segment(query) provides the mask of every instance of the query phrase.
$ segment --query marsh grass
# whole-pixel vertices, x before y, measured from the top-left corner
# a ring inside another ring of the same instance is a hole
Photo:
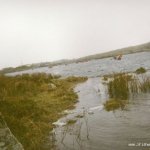
[[[103,78],[104,81],[108,81],[108,77],[104,75]]]
[[[137,76],[136,76],[131,80],[133,81],[129,83],[130,85],[130,92],[131,94],[142,93],[146,93],[150,92],[150,77],[145,75],[143,75],[139,77]]]
[[[140,91],[144,93],[150,92],[150,77],[143,76],[142,79],[142,80],[139,84]]]
[[[53,128],[52,123],[56,121],[61,116],[61,112],[67,109],[71,109],[77,101],[77,94],[73,91],[73,87],[78,83],[86,80],[86,78],[74,77],[67,78],[65,79],[61,79],[57,76],[48,75],[44,73],[37,74],[31,74],[33,75],[26,74],[13,77],[6,76],[0,75],[0,111],[4,117],[5,121],[7,122],[8,126],[12,132],[22,144],[26,150],[40,150],[45,149],[41,146],[44,144],[45,140],[49,133]],[[51,84],[55,85],[56,88],[51,88],[50,85]]]
[[[132,95],[141,93],[145,93],[150,92],[150,77],[146,76],[147,75],[137,76],[132,76],[124,73],[120,73],[118,74],[114,74],[113,78],[112,79],[108,84],[108,91],[110,99],[111,100],[106,101],[106,103],[104,105],[106,110],[111,111],[109,110],[114,110],[120,108],[124,108],[127,103],[128,105],[128,102],[127,102]]]
[[[129,87],[128,83],[130,79],[131,81],[131,77],[130,76],[123,73],[119,74],[114,74],[113,79],[113,80],[108,83],[108,90],[110,98],[119,99],[124,99],[124,100],[128,99],[129,95]]]
[[[71,125],[76,123],[78,121],[74,119],[71,119],[67,121],[67,125]]]
[[[105,105],[104,103],[105,110],[109,111],[113,111],[117,109],[119,109],[124,110],[126,105],[128,104],[128,101],[126,100],[121,100],[111,99],[107,101],[106,101]]]
[[[146,69],[142,67],[139,68],[134,72],[138,74],[142,74],[146,72]]]
[[[84,116],[84,114],[80,114],[75,117],[77,118],[83,118]]]

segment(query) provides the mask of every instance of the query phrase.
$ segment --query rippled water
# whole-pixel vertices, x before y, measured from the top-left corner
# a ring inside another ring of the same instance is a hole
[[[13,75],[25,73],[44,72],[48,73],[59,74],[63,76],[83,76],[94,77],[112,73],[117,72],[130,72],[134,71],[138,68],[141,67],[145,67],[146,69],[150,69],[150,52],[141,52],[143,53],[138,53],[134,54],[126,55],[123,56],[122,60],[118,61],[113,59],[114,58],[107,58],[103,59],[93,60],[87,62],[81,63],[76,63],[65,65],[61,65],[50,68],[46,67],[44,67],[36,69],[32,69],[25,71],[20,72],[12,73],[9,75]]]

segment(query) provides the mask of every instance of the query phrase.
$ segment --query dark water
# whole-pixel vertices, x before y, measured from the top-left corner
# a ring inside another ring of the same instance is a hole
[[[85,83],[81,84],[77,86],[75,90],[78,91],[79,98],[79,102],[76,106],[76,109],[72,111],[72,113],[65,117],[59,120],[65,122],[70,119],[76,119],[77,121],[75,124],[58,127],[54,129],[56,141],[56,146],[58,150],[118,150],[149,150],[150,148],[150,94],[143,94],[137,95],[131,98],[130,102],[131,103],[127,105],[125,110],[117,110],[113,112],[107,112],[101,107],[108,97],[107,90],[105,86],[100,82],[100,78],[91,78]],[[83,118],[77,118],[76,115],[83,115]],[[149,146],[144,146],[144,143],[149,144]]]

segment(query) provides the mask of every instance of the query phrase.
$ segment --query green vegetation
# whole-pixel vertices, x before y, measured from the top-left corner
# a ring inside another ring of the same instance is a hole
[[[131,78],[130,76],[123,73],[119,73],[121,74],[114,74],[113,80],[108,83],[108,90],[110,97],[111,98],[124,100],[128,99],[129,95],[129,87],[128,82]]]
[[[110,99],[111,100],[106,101],[106,103],[104,103],[104,106],[107,111],[111,111],[121,108],[123,110],[125,107],[127,103],[127,99],[129,98],[129,86],[128,82],[131,81],[132,78],[133,77],[124,73],[120,73],[118,74],[114,74],[111,81],[108,84],[108,91]]]
[[[80,114],[75,117],[77,118],[83,118],[84,116],[84,114]]]
[[[139,93],[145,93],[150,92],[150,77],[146,76],[139,77],[137,76],[132,76],[124,73],[120,73],[118,74],[114,74],[113,78],[112,79],[108,84],[108,91],[110,99],[104,104],[105,108],[107,111],[114,110],[119,108],[123,109],[128,102],[130,96]]]
[[[104,81],[108,81],[108,77],[104,75],[103,78]]]
[[[106,102],[104,105],[105,109],[108,111],[113,111],[117,109],[119,109],[124,110],[126,105],[128,102],[127,100],[121,100],[111,99],[107,101]]]
[[[150,92],[150,77],[143,77],[141,82],[139,82],[139,87],[141,92],[145,93]]]
[[[78,120],[71,119],[67,121],[67,125],[71,125],[76,123],[77,121]]]
[[[146,93],[150,92],[150,77],[148,76],[141,76],[143,77],[138,78],[140,77],[134,77],[132,80],[132,82],[130,82],[130,91],[132,94],[139,93]]]
[[[16,72],[27,70],[31,69],[35,69],[41,67],[48,67],[49,65],[49,63],[47,62],[43,63],[39,63],[26,65],[16,66],[18,67],[14,67],[2,68],[4,69],[0,70],[0,74],[4,74]]]
[[[77,94],[73,92],[73,87],[78,83],[86,80],[86,78],[80,77],[70,77],[65,79],[61,79],[57,76],[48,75],[43,73],[38,74],[31,74],[33,75],[26,74],[19,76],[12,77],[0,75],[0,111],[4,117],[5,121],[7,122],[8,126],[12,132],[16,137],[23,145],[25,149],[30,150],[40,150],[45,149],[40,145],[43,145],[44,141],[53,127],[52,123],[62,116],[61,112],[67,109],[70,109],[74,107],[74,103],[77,102]]]
[[[16,67],[11,67],[5,68],[1,70],[0,69],[0,74],[10,73],[20,71],[29,70],[27,69],[31,69],[34,67],[32,65],[28,66],[29,65],[24,65]]]
[[[142,74],[146,72],[146,69],[142,67],[138,68],[135,72],[138,74]]]

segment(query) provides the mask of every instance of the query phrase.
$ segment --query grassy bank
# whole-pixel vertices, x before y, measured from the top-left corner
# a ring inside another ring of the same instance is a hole
[[[4,117],[9,127],[12,132],[23,145],[26,150],[40,150],[44,149],[42,146],[44,142],[45,138],[53,128],[52,123],[56,121],[60,117],[63,110],[73,108],[75,102],[77,102],[77,94],[73,92],[73,87],[78,83],[82,82],[86,80],[86,78],[76,77],[70,77],[66,79],[61,79],[57,76],[47,75],[42,73],[40,74],[33,74],[31,75],[27,74],[20,76],[12,77],[0,76],[0,111]]]

